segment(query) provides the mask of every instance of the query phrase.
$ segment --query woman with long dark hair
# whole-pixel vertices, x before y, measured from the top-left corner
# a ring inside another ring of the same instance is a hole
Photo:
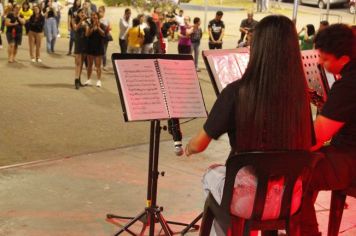
[[[40,55],[41,43],[43,35],[44,24],[45,20],[38,5],[34,5],[36,6],[33,6],[33,11],[34,13],[29,20],[29,31],[28,36],[29,46],[31,61],[34,62],[41,62]],[[34,48],[35,50],[35,55],[34,52]]]
[[[72,24],[74,32],[74,43],[75,65],[75,88],[78,89],[82,86],[80,79],[84,60],[85,60],[86,55],[87,51],[88,41],[86,35],[87,31],[89,30],[89,26],[87,21],[87,17],[84,12],[83,9],[79,9],[77,12],[76,18],[72,20]]]
[[[17,50],[19,45],[21,45],[22,41],[22,27],[25,23],[25,19],[19,13],[20,9],[20,5],[16,4],[12,7],[11,11],[10,8],[7,14],[5,20],[6,32],[6,36],[8,44],[8,63],[12,63],[16,61],[15,58],[17,54]]]
[[[222,134],[228,133],[231,147],[231,154],[248,151],[289,150],[308,150],[311,146],[311,118],[309,100],[306,82],[303,70],[297,35],[293,22],[285,16],[273,15],[263,18],[255,29],[252,41],[249,64],[241,80],[236,81],[230,84],[222,91],[214,105],[202,130],[190,140],[185,149],[186,156],[205,150],[211,140],[219,138]],[[224,184],[223,178],[225,174],[225,166],[220,166],[218,171],[214,168],[207,172],[203,180],[205,189],[213,194],[216,200],[220,203],[222,195],[221,189]]]

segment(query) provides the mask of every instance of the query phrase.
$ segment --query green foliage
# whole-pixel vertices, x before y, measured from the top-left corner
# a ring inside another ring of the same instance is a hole
[[[103,0],[106,5],[109,6],[126,6],[130,5],[130,0]]]
[[[136,9],[139,12],[152,11],[152,9],[156,8],[160,8],[161,11],[169,11],[174,9],[178,7],[174,0],[103,0],[106,5],[111,6],[129,6]],[[191,0],[184,0],[184,2],[188,2]]]

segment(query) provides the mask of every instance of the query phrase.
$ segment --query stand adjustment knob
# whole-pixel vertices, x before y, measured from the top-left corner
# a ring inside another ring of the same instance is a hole
[[[161,174],[162,177],[166,176],[165,175],[165,171],[162,171]]]
[[[165,125],[161,128],[165,131],[167,131],[167,129],[168,129],[166,125]]]

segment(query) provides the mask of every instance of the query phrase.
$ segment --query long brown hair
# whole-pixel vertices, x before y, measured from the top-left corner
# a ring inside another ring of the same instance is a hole
[[[259,22],[255,29],[251,47],[250,60],[244,76],[241,80],[236,103],[236,110],[238,115],[236,117],[236,145],[237,151],[248,150],[293,150],[300,149],[307,150],[311,145],[311,121],[309,97],[307,91],[307,87],[302,65],[298,42],[297,34],[295,26],[291,20],[284,16],[276,15],[266,17]]]

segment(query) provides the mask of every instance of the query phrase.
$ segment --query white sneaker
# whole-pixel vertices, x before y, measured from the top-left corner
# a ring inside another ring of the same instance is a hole
[[[91,86],[92,84],[92,79],[88,79],[84,84],[86,86]]]
[[[101,87],[102,85],[101,81],[99,79],[96,84],[97,87]]]
[[[41,63],[43,61],[39,58],[36,59],[38,63]]]
[[[34,58],[30,60],[32,61],[31,62],[35,63],[36,61],[36,59]]]

